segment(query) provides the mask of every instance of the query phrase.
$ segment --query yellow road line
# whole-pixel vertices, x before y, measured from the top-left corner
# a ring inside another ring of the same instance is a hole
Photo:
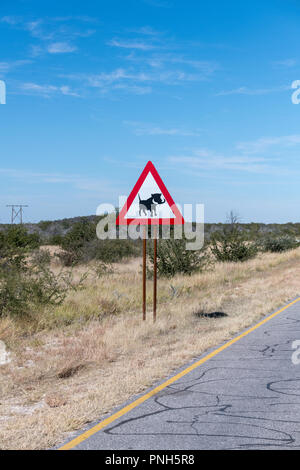
[[[203,358],[193,364],[153,389],[133,402],[91,428],[61,447],[59,450],[70,450],[116,420],[141,404],[151,397],[201,365],[227,348],[264,324],[300,300],[300,297],[299,297],[282,308],[264,319],[257,324],[233,339],[229,341],[222,346],[207,355]]]

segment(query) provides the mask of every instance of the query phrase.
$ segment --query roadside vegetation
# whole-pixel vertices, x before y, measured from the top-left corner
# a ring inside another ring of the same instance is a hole
[[[16,449],[47,448],[56,444],[70,432],[99,417],[134,394],[139,392],[187,361],[250,325],[261,317],[300,293],[300,250],[297,235],[288,233],[261,235],[258,230],[246,233],[236,215],[231,212],[226,223],[213,232],[200,251],[186,251],[184,240],[160,240],[158,244],[158,304],[157,321],[154,325],[151,318],[153,253],[151,240],[148,241],[147,322],[141,321],[141,242],[128,240],[98,240],[95,235],[97,219],[80,219],[69,225],[65,220],[65,233],[52,233],[50,237],[57,237],[57,243],[48,244],[36,233],[30,233],[25,226],[9,226],[0,232],[0,340],[4,342],[10,360],[0,365],[0,449],[12,448]],[[46,221],[39,224],[41,230],[49,231],[52,225]]]
[[[210,239],[211,245],[211,251],[217,261],[226,262],[242,262],[255,257],[258,252],[258,244],[248,239],[247,232],[241,230],[238,216],[231,211],[227,219],[227,223],[223,225],[221,229],[213,234]]]

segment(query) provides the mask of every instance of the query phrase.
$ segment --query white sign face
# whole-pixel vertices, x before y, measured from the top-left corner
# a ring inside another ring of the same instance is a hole
[[[150,160],[145,167],[129,196],[116,219],[116,225],[128,225],[132,224],[143,225],[147,225],[153,223],[163,225],[180,225],[184,224],[184,220],[178,208],[174,202],[159,174]]]
[[[125,219],[131,219],[129,218],[139,219],[143,219],[146,217],[153,219],[166,218],[166,219],[175,217],[175,215],[168,203],[164,197],[159,187],[151,173],[148,174],[131,205],[128,209]]]

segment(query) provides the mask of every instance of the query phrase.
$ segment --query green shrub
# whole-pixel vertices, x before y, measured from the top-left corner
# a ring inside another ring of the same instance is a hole
[[[75,223],[67,234],[63,237],[61,246],[64,250],[69,251],[73,251],[75,252],[81,250],[85,243],[92,240],[96,238],[96,224],[83,220],[82,221]]]
[[[75,223],[68,233],[63,237],[61,238],[61,242],[60,246],[63,248],[64,252],[57,254],[64,266],[71,266],[76,264],[82,260],[83,252],[83,248],[86,243],[92,240],[96,237],[96,225],[88,221],[82,220],[82,221]]]
[[[226,262],[242,262],[250,259],[256,256],[258,251],[256,245],[252,243],[246,242],[242,240],[234,240],[222,239],[222,237],[214,237],[211,246],[211,250],[215,257],[217,261]]]
[[[45,231],[52,225],[52,221],[41,221],[37,224],[38,226],[41,230]]]
[[[50,236],[48,240],[47,239],[47,244],[54,245],[62,246],[63,239],[62,235],[58,234],[53,234],[55,235]]]
[[[64,230],[65,230],[69,229],[72,225],[72,221],[68,219],[63,219],[61,222],[61,224]]]
[[[293,249],[299,246],[299,242],[293,238],[291,237],[286,236],[284,237],[276,237],[278,238],[268,237],[264,239],[263,239],[260,245],[263,251],[272,252],[281,252]]]
[[[71,266],[80,263],[86,263],[92,260],[102,261],[106,263],[118,262],[125,258],[132,257],[140,255],[140,244],[138,241],[114,239],[100,240],[96,237],[96,226],[90,223],[77,225],[75,229],[68,233],[63,239],[61,246],[65,250],[57,255],[64,266]]]
[[[31,290],[29,280],[27,276],[27,267],[25,261],[18,256],[18,260],[15,258],[4,261],[2,260],[0,268],[0,317],[6,314],[17,314],[25,311],[29,302],[31,301]]]
[[[186,239],[169,239],[167,240],[162,240],[158,241],[157,258],[157,271],[159,276],[166,277],[172,277],[178,274],[190,275],[195,272],[203,270],[208,267],[210,263],[205,250],[199,250],[195,251],[191,250],[186,250]],[[148,268],[148,274],[152,275],[153,270],[152,265],[153,267],[154,255],[153,244],[151,243],[148,251],[151,264],[151,268]]]
[[[210,241],[211,243],[211,250],[217,261],[226,262],[242,262],[255,257],[258,251],[257,245],[247,239],[247,234],[241,230],[238,221],[237,216],[231,213],[227,224],[224,224],[220,230],[212,234]]]
[[[29,259],[25,250],[16,249],[8,255],[0,257],[0,316],[11,315],[15,316],[26,315],[34,312],[36,308],[48,305],[58,305],[62,303],[70,289],[76,289],[82,285],[84,275],[76,285],[73,280],[71,271],[66,272],[62,270],[59,274],[54,274],[49,267],[48,257],[35,255]]]
[[[20,225],[12,225],[4,231],[0,231],[0,253],[8,250],[22,249],[26,250],[38,248],[41,242],[39,235],[35,233],[33,234],[29,234],[24,226]]]
[[[111,239],[103,240],[96,239],[89,242],[85,243],[82,248],[81,257],[81,262],[87,262],[93,259],[107,263],[118,262],[125,258],[132,257],[140,255],[140,246],[138,243],[131,240],[119,240],[121,239],[109,240]]]

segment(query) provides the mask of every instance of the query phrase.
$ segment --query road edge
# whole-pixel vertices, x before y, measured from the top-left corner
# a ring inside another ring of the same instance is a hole
[[[258,328],[263,325],[276,316],[296,303],[300,301],[300,297],[298,297],[280,309],[269,315],[259,322],[212,351],[203,357],[182,370],[178,373],[163,382],[124,407],[98,423],[62,446],[57,449],[59,450],[70,450],[96,433],[141,404],[168,386],[175,382],[207,361],[232,345]]]

